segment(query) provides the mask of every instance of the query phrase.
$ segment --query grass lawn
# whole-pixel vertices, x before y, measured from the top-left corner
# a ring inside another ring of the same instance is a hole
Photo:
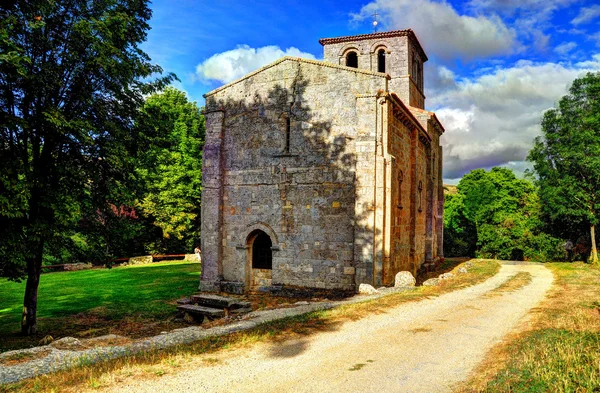
[[[237,350],[264,341],[284,342],[289,339],[297,339],[323,331],[334,331],[342,324],[360,319],[376,313],[381,313],[402,303],[422,300],[482,282],[497,273],[499,266],[497,262],[489,260],[472,260],[472,266],[466,274],[457,275],[454,279],[445,281],[438,287],[418,287],[415,291],[401,292],[376,299],[354,304],[350,304],[330,310],[316,312],[266,323],[250,330],[219,337],[214,337],[160,351],[150,351],[91,365],[85,365],[47,375],[40,376],[9,385],[0,386],[0,392],[22,392],[26,391],[47,392],[77,392],[89,388],[116,386],[124,380],[131,378],[147,379],[195,367],[195,364],[211,360],[198,356],[217,351]],[[456,269],[464,259],[458,260],[447,259],[438,272],[429,274],[431,276]]]
[[[514,335],[493,349],[483,364],[474,372],[470,381],[460,388],[459,392],[526,392],[530,393],[545,392],[600,392],[600,268],[581,263],[550,263],[545,265],[552,270],[555,276],[555,283],[546,300],[535,310],[529,327],[525,332]]]
[[[197,291],[201,264],[179,261],[171,261],[144,265],[66,272],[48,273],[41,276],[38,299],[38,333],[35,337],[27,338],[19,336],[25,282],[15,283],[4,279],[0,280],[0,351],[37,345],[39,340],[48,334],[56,339],[69,335],[77,337],[92,337],[109,333],[122,334],[132,336],[147,334],[157,330],[168,328],[168,319],[174,315],[175,309],[173,300],[189,295]]]

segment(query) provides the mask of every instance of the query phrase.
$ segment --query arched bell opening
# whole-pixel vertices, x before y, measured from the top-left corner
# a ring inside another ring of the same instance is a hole
[[[358,68],[358,55],[357,53],[353,51],[349,51],[346,55],[346,66],[356,68]]]

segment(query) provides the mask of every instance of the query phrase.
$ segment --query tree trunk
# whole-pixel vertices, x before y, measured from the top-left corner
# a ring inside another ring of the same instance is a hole
[[[27,276],[26,287],[24,297],[24,304],[21,323],[21,333],[24,335],[32,335],[36,333],[37,329],[37,317],[36,319],[38,290],[40,280],[43,251],[43,242],[36,247],[36,250],[33,256],[27,259]]]
[[[590,225],[591,239],[591,243],[592,263],[594,264],[598,264],[598,256],[596,244],[595,235],[595,225]]]

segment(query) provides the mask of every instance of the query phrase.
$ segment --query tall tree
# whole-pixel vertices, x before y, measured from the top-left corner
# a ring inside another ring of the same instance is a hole
[[[541,261],[562,259],[564,251],[560,246],[561,241],[545,233],[543,224],[540,218],[540,204],[536,189],[532,183],[523,179],[517,179],[510,169],[496,167],[489,171],[477,169],[465,175],[457,186],[458,193],[447,199],[445,205],[449,213],[444,217],[445,229],[444,241],[450,252],[466,252],[463,256],[473,252],[480,257],[518,260],[536,260]]]
[[[202,170],[202,152],[205,136],[205,127],[204,118],[195,102],[188,101],[185,93],[169,86],[164,91],[148,97],[136,121],[140,134],[140,143],[144,151],[137,161],[136,173],[140,181],[141,189],[139,207],[140,212],[150,218],[154,225],[158,227],[162,233],[162,239],[148,246],[150,252],[181,252],[194,250],[194,245],[199,244],[200,230],[200,207]]]
[[[0,10],[0,77],[0,200],[0,255],[3,273],[14,279],[27,278],[21,327],[22,334],[34,334],[37,329],[36,314],[38,288],[44,248],[52,235],[71,222],[81,210],[95,207],[103,208],[112,201],[121,185],[125,184],[132,163],[130,158],[136,147],[136,132],[132,119],[143,102],[143,96],[162,88],[175,77],[171,75],[149,80],[162,72],[138,46],[146,39],[151,12],[145,0],[72,0],[54,1],[42,0],[22,0]]]
[[[569,219],[570,221],[586,223],[589,227],[592,248],[591,257],[593,263],[598,264],[595,229],[599,219],[600,205],[600,73],[589,73],[583,77],[575,80],[570,88],[569,93],[560,100],[557,108],[545,112],[542,122],[542,135],[535,140],[535,144],[528,157],[533,164],[538,177],[541,201],[546,214],[552,219]]]

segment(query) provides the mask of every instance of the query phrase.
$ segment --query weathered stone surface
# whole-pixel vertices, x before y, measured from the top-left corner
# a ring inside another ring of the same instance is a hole
[[[454,274],[449,272],[445,273],[444,273],[440,275],[439,274],[439,279],[442,280],[446,280],[450,279],[454,277]]]
[[[193,262],[197,262],[200,261],[200,260],[197,254],[185,254],[184,260],[187,261]]]
[[[381,293],[379,291],[369,284],[368,284],[363,283],[359,285],[359,294],[365,294],[369,295]]]
[[[463,274],[468,273],[468,269],[466,267],[462,266],[458,268],[458,273]]]
[[[239,302],[239,299],[235,298],[221,296],[210,294],[203,294],[199,295],[192,295],[192,301],[200,306],[210,307],[217,308],[228,308],[235,304]]]
[[[467,268],[471,268],[473,265],[473,263],[471,262],[466,262],[462,265]]]
[[[180,305],[188,304],[192,304],[193,302],[191,298],[189,297],[185,297],[180,299],[179,299],[175,302]]]
[[[444,131],[433,113],[425,111],[422,66],[426,57],[413,33],[401,33],[328,42],[324,48],[326,61],[283,58],[231,83],[206,94],[206,142],[203,154],[202,229],[203,269],[200,290],[215,290],[221,281],[245,283],[251,289],[284,287],[354,291],[359,283],[392,286],[397,272],[408,271],[415,275],[421,265],[442,259],[443,192],[441,170],[442,155],[439,138]],[[258,233],[267,234],[272,246],[256,254],[271,261],[270,269],[254,262],[253,245]],[[351,47],[358,51],[359,68],[350,68],[339,64]],[[373,60],[380,49],[386,50],[386,74],[379,73]]]
[[[64,270],[67,271],[74,271],[91,269],[94,266],[90,263],[74,263],[72,264],[65,264],[64,266]]]
[[[187,314],[198,315],[203,315],[212,318],[220,318],[225,316],[225,312],[223,309],[219,309],[200,306],[192,305],[181,305],[176,308],[183,311]]]
[[[395,281],[394,286],[397,287],[411,287],[416,285],[416,280],[412,273],[407,271],[401,271],[403,272],[398,272],[395,277]]]
[[[242,282],[226,281],[221,281],[220,284],[221,291],[224,292],[231,294],[236,294],[240,295],[244,294],[244,283]]]
[[[63,337],[63,338],[53,341],[50,345],[58,349],[76,349],[81,348],[81,344],[80,340],[73,337]]]
[[[426,286],[439,286],[441,282],[442,281],[438,278],[431,278],[427,280],[421,285]]]
[[[151,256],[137,256],[139,257],[135,257],[129,258],[129,262],[127,262],[131,265],[146,264],[152,263],[153,261],[153,257]]]

